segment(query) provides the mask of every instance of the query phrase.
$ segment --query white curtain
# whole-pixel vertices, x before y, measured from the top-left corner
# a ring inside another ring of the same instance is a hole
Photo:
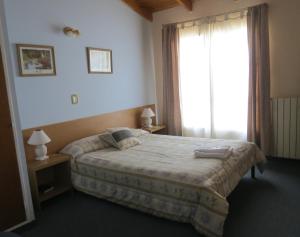
[[[247,134],[248,89],[249,73],[249,58],[247,32],[247,20],[244,13],[238,13],[238,16],[233,15],[229,15],[206,19],[199,22],[193,22],[192,25],[180,25],[180,94],[182,118],[183,136],[193,136],[215,138],[239,139],[246,140]]]

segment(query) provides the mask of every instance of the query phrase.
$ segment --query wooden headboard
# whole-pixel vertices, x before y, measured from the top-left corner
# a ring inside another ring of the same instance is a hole
[[[23,136],[26,155],[26,160],[33,160],[35,156],[34,151],[34,146],[27,145],[27,142],[33,131],[39,129],[43,129],[46,133],[52,140],[47,146],[48,150],[48,154],[56,153],[61,150],[64,146],[73,141],[81,138],[97,134],[103,132],[106,128],[113,127],[124,127],[137,128],[141,127],[140,116],[144,108],[151,107],[154,112],[155,110],[155,104],[140,107],[109,113],[104,114],[96,116],[79,119],[60,123],[37,127],[23,130]],[[152,120],[155,121],[155,118]]]

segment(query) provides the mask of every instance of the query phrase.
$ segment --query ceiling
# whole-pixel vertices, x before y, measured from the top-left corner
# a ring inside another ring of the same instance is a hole
[[[159,11],[164,10],[175,7],[181,5],[187,9],[187,10],[192,11],[192,0],[121,0],[124,2],[128,5],[135,11],[150,21],[154,20],[153,19],[153,13]]]

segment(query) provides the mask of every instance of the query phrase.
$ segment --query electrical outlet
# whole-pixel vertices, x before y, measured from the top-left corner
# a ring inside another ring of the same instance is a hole
[[[78,95],[74,94],[72,95],[71,96],[71,102],[73,105],[78,104],[79,100]]]

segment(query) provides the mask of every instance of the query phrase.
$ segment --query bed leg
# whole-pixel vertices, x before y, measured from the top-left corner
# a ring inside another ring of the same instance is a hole
[[[255,166],[252,166],[251,169],[251,175],[252,179],[255,179]]]

